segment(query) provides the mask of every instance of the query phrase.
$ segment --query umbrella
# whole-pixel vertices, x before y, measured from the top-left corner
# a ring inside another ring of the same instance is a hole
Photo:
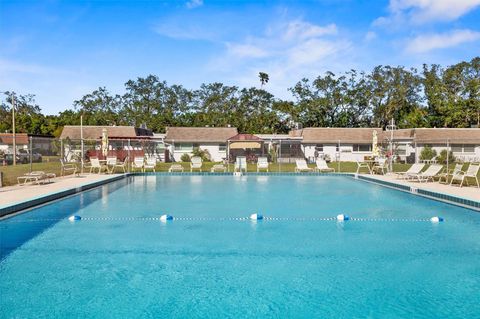
[[[381,154],[379,154],[378,142],[377,131],[374,130],[373,132],[372,145],[372,155],[373,157],[377,157]]]
[[[107,129],[104,128],[102,131],[102,144],[101,148],[102,152],[102,155],[106,157],[108,154],[108,150],[109,146],[108,137]]]

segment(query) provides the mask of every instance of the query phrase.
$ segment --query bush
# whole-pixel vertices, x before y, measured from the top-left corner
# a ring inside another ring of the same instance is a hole
[[[209,151],[207,150],[202,150],[198,148],[195,148],[192,153],[194,157],[195,156],[199,157],[205,162],[209,162],[211,161],[211,157]]]
[[[442,150],[437,158],[437,162],[444,165],[447,164],[447,150]],[[456,159],[455,158],[452,151],[448,152],[448,162],[450,163],[454,163]]]
[[[437,156],[437,152],[434,150],[429,146],[425,146],[422,150],[420,156],[420,160],[430,160]]]
[[[180,158],[182,162],[190,162],[191,159],[190,158],[189,154],[185,153],[180,157],[182,158]]]

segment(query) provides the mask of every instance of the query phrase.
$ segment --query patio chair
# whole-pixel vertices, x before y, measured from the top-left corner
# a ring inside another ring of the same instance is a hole
[[[380,174],[380,171],[384,176],[387,170],[387,162],[386,158],[379,158],[375,164],[373,165],[372,170],[371,168],[372,173],[376,173]]]
[[[417,164],[413,164],[407,171],[399,172],[395,172],[395,175],[396,173],[398,179],[406,178],[410,175],[412,175],[419,174],[424,168],[426,164],[422,163],[415,163]]]
[[[51,173],[46,173],[42,171],[33,171],[29,173],[26,173],[22,176],[17,177],[18,184],[20,185],[26,185],[27,182],[30,182],[40,184],[40,182],[42,182],[46,181],[51,182],[51,178],[55,178],[57,174]],[[23,180],[23,184],[21,183],[22,179]]]
[[[79,175],[79,172],[77,171],[77,167],[75,163],[67,163],[64,159],[60,159],[61,167],[61,175],[62,177],[65,173],[66,172],[71,171],[73,172],[72,175],[76,175],[75,174]]]
[[[437,159],[438,155],[430,159],[420,160],[421,163],[426,164],[435,164],[437,163]]]
[[[453,185],[454,180],[455,181],[460,181],[459,186],[462,187],[464,182],[469,186],[468,179],[469,178],[475,179],[477,187],[480,188],[479,179],[478,180],[478,175],[480,168],[480,164],[470,164],[466,172],[460,171],[453,175],[452,178],[450,185]]]
[[[202,169],[202,158],[198,156],[195,156],[191,158],[190,169],[191,173],[194,169],[198,169],[201,173]]]
[[[360,174],[358,173],[360,172],[362,168],[366,168],[368,170],[369,174],[372,174],[372,171],[370,166],[369,163],[365,162],[362,162],[356,161],[357,165],[357,169],[356,174]]]
[[[117,160],[116,156],[107,156],[106,161],[106,168],[108,173],[113,173],[116,163],[117,165]]]
[[[184,169],[182,165],[180,164],[172,164],[169,169],[169,172],[173,172],[177,171],[180,172],[184,172]]]
[[[123,162],[118,162],[114,165],[112,169],[112,173],[114,173],[115,172],[117,168],[121,168],[125,174],[127,170],[128,160],[128,155],[124,160]]]
[[[459,163],[455,165],[456,166],[452,169],[446,170],[446,167],[444,171],[438,175],[439,177],[439,183],[442,183],[442,179],[445,179],[444,184],[448,184],[448,180],[449,176],[452,176],[458,174],[461,170],[462,172],[463,164]]]
[[[149,169],[151,169],[154,173],[157,162],[155,157],[148,157],[145,162],[144,167],[144,172]]]
[[[426,171],[422,172],[423,173],[407,175],[407,179],[408,178],[413,181],[423,182],[434,181],[434,177],[438,177],[437,176],[443,168],[443,166],[438,164],[432,164],[432,165],[428,167]]]
[[[212,173],[217,171],[226,172],[226,168],[225,165],[221,164],[214,164],[211,169],[211,171]]]
[[[144,172],[144,157],[134,157],[134,160],[132,164],[132,171],[138,170]]]
[[[269,171],[269,167],[268,158],[266,157],[258,157],[257,164],[257,172],[258,172],[263,169],[267,172]]]
[[[247,164],[246,157],[244,156],[237,156],[235,163],[234,169],[235,173],[237,171],[241,172],[242,171],[247,172]]]
[[[307,163],[305,159],[298,159],[294,162],[296,162],[295,172],[297,173],[302,172],[304,171],[309,172],[313,170],[312,168],[308,167]]]
[[[328,166],[325,160],[323,159],[318,158],[316,161],[316,166],[314,170],[318,172],[335,172],[335,169],[333,168],[328,167]]]
[[[103,166],[100,161],[97,157],[91,157],[90,160],[90,175],[93,171],[94,174],[96,169],[97,170],[99,171],[96,173],[100,174],[103,169],[107,167],[105,166]],[[109,170],[107,169],[106,169],[107,171]]]

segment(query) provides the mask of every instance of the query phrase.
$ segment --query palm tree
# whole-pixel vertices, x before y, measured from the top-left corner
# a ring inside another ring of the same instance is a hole
[[[259,72],[259,77],[261,84],[261,88],[263,88],[263,87],[267,82],[268,84],[269,79],[269,75],[267,73],[263,72]]]

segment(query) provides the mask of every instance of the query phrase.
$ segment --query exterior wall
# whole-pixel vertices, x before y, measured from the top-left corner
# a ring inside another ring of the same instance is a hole
[[[479,145],[475,145],[474,152],[469,152],[465,153],[461,152],[453,152],[453,154],[456,158],[464,161],[473,162],[480,162],[480,140],[478,144]],[[448,145],[444,144],[421,144],[417,143],[417,162],[420,161],[420,156],[422,151],[425,146],[425,145],[429,145],[432,149],[436,151],[437,155],[439,155],[442,150],[446,150]]]
[[[358,161],[363,162],[365,156],[373,156],[371,151],[360,152],[360,151],[353,152],[353,144],[340,144],[340,152],[337,152],[337,145],[331,144],[323,144],[323,152],[319,152],[319,156],[324,155],[328,155],[332,161],[353,162]],[[302,144],[303,151],[307,160],[314,160],[315,156],[315,148],[316,144]]]
[[[220,144],[225,144],[226,146],[226,143],[205,143],[203,144],[199,144],[198,147],[202,150],[206,150],[210,153],[211,159],[214,162],[219,162],[226,158],[227,154],[226,150],[224,151],[220,151]],[[174,150],[173,155],[173,157],[175,162],[179,162],[181,161],[181,157],[183,154],[187,154],[192,157],[192,151],[190,150]]]

